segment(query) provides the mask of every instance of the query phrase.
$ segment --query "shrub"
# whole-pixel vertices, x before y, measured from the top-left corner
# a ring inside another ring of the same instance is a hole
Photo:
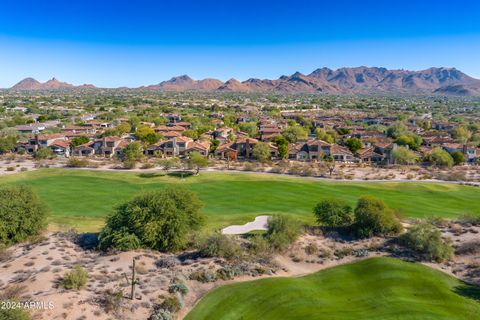
[[[321,225],[329,227],[345,227],[351,225],[353,222],[353,218],[354,218],[351,206],[346,202],[342,200],[338,199],[328,199],[320,202],[316,205],[314,209],[314,213],[317,219],[317,222]]]
[[[121,316],[121,311],[124,304],[124,300],[123,302],[124,296],[123,292],[120,288],[116,288],[114,289],[109,289],[103,292],[100,302],[106,313],[112,313],[117,316]]]
[[[204,217],[199,211],[202,205],[195,193],[180,187],[169,187],[162,190],[144,192],[133,199],[117,207],[115,212],[107,218],[106,225],[99,235],[100,247],[104,250],[111,248],[116,248],[122,250],[128,250],[142,247],[165,251],[178,251],[186,246],[189,232],[198,228],[204,222]]]
[[[480,215],[470,214],[472,213],[466,213],[459,217],[457,221],[461,224],[465,224],[476,225],[474,226],[480,225]]]
[[[241,247],[232,237],[219,233],[215,233],[206,239],[203,244],[200,245],[200,254],[206,257],[217,257],[224,258],[228,260],[238,259],[242,257],[243,251]]]
[[[16,308],[8,308],[10,309],[4,308],[0,308],[0,320],[28,320],[32,319],[32,318],[28,312],[22,309]]]
[[[305,248],[305,253],[309,255],[313,255],[318,253],[318,246],[314,243],[309,243]]]
[[[180,298],[180,297],[175,294],[171,294],[166,298],[165,299],[160,306],[163,309],[170,311],[171,313],[175,313],[179,311],[183,306],[183,302]]]
[[[74,269],[66,273],[63,278],[61,282],[64,288],[67,289],[74,289],[78,290],[84,288],[87,282],[88,282],[89,276],[86,270],[80,266],[76,266]]]
[[[148,319],[149,320],[173,320],[173,317],[170,311],[162,308],[156,308],[153,312]]]
[[[268,229],[265,236],[270,245],[273,250],[280,251],[285,251],[298,237],[300,233],[300,226],[299,222],[287,216],[281,215],[276,215],[268,219]]]
[[[86,167],[90,164],[89,163],[88,159],[82,159],[74,157],[73,157],[69,159],[67,163],[67,167]]]
[[[176,283],[175,283],[169,286],[169,289],[168,289],[170,293],[175,293],[179,292],[180,294],[184,295],[188,294],[189,290],[187,286],[183,283],[180,282]]]
[[[460,165],[465,162],[465,158],[464,154],[460,151],[456,150],[457,151],[454,151],[450,154],[453,160],[454,165]]]
[[[374,236],[397,234],[402,231],[402,226],[391,209],[387,207],[383,201],[374,197],[368,196],[364,196],[359,199],[355,211],[355,222],[353,226],[353,230],[356,235],[361,238],[366,238]]]
[[[37,160],[52,159],[54,156],[53,150],[47,147],[48,148],[41,148],[37,150],[34,154],[34,158]]]
[[[189,275],[189,279],[198,281],[202,283],[215,282],[217,279],[217,275],[215,272],[208,270],[202,268],[194,271]]]
[[[12,172],[13,171],[15,171],[15,167],[10,167],[12,166],[8,167],[7,166],[6,171]]]
[[[269,242],[261,235],[257,234],[251,238],[248,247],[250,254],[258,258],[266,258],[270,256],[271,254],[271,250]]]
[[[0,188],[0,219],[1,223],[0,232],[0,242],[9,245],[24,241],[29,237],[39,234],[46,224],[46,220],[47,208],[31,188],[24,186],[9,186]]]
[[[426,260],[440,262],[451,258],[453,251],[450,241],[442,239],[440,231],[429,223],[422,223],[412,227],[403,235],[399,239],[401,244],[417,253],[421,254]]]
[[[181,262],[175,257],[163,257],[165,258],[161,258],[156,261],[155,264],[158,268],[172,268],[178,265]]]

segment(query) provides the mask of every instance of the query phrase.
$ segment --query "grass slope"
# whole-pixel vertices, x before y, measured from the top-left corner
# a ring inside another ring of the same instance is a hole
[[[464,295],[473,291],[477,294],[479,290],[466,285],[456,279],[431,268],[390,258],[373,258],[359,262],[324,270],[311,275],[298,278],[273,278],[229,285],[216,289],[203,298],[187,316],[186,320],[218,319],[227,320],[241,319],[246,320],[260,319],[264,320],[275,319],[324,319],[328,320],[343,319],[383,319],[414,319],[431,320],[480,319],[480,303]]]
[[[359,196],[366,195],[374,195],[383,199],[388,205],[399,210],[407,217],[423,217],[427,216],[454,217],[467,212],[480,213],[480,188],[450,184],[423,183],[367,182],[335,182],[276,175],[231,173],[203,173],[199,176],[184,179],[156,174],[151,175],[126,172],[110,172],[58,169],[46,169],[41,170],[0,177],[0,184],[7,183],[27,184],[33,187],[52,210],[51,221],[57,224],[63,224],[76,227],[83,231],[98,229],[106,216],[116,204],[129,199],[142,190],[161,188],[174,183],[185,185],[198,193],[205,204],[203,211],[209,216],[209,227],[219,227],[234,223],[244,223],[261,214],[286,213],[297,217],[307,222],[313,222],[312,209],[317,202],[326,197],[340,197],[354,205]]]

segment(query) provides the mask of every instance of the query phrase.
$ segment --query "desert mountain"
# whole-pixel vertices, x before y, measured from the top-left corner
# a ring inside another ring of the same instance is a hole
[[[79,88],[83,88],[87,89],[96,87],[90,84],[86,84],[79,86],[75,86],[71,84],[57,80],[55,77],[43,83],[40,82],[32,78],[27,78],[12,86],[11,90],[23,91],[24,90],[61,90]]]
[[[390,70],[385,68],[363,67],[333,69],[326,68],[318,69],[307,75],[297,72],[291,75],[285,75],[275,80],[251,78],[242,82],[235,79],[231,79],[224,83],[216,79],[194,80],[187,76],[176,77],[156,85],[144,88],[155,90],[204,90],[208,91],[215,90],[229,92],[272,92],[295,93],[317,93],[350,94],[393,93],[410,94],[438,94],[476,96],[480,96],[480,80],[471,77],[454,68],[432,68],[419,71],[397,70]],[[209,85],[199,85],[205,81],[209,81]]]
[[[186,75],[178,76],[154,85],[145,86],[138,89],[147,90],[182,91],[192,90],[197,91],[248,92],[312,93],[351,94],[387,94],[391,93],[400,94],[436,94],[447,95],[480,96],[480,80],[473,78],[454,68],[431,68],[419,71],[399,70],[390,70],[385,68],[360,66],[362,67],[333,69],[325,68],[316,69],[308,75],[298,72],[291,75],[285,75],[273,80],[251,78],[245,81],[241,82],[233,78],[225,82],[215,79],[195,80]],[[67,83],[58,81],[54,78],[44,83],[39,82],[31,77],[21,81],[10,89],[15,90],[52,90],[81,88],[85,89],[96,88],[91,85],[74,86]]]
[[[151,85],[143,88],[143,89],[154,90],[168,90],[177,91],[192,90],[209,91],[214,90],[218,88],[223,85],[222,81],[216,79],[212,79],[194,80],[186,75],[181,75],[183,76],[174,77],[167,81],[164,81],[156,85]]]

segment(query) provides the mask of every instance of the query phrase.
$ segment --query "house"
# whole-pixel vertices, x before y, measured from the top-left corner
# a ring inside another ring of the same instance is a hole
[[[453,143],[446,143],[441,146],[449,153],[451,153],[457,151],[461,152],[464,154],[465,162],[467,162],[472,163],[477,161],[480,156],[477,152],[477,148],[473,146],[469,146],[465,144]]]
[[[84,157],[92,156],[95,154],[94,143],[96,142],[92,141],[89,141],[89,142],[75,147],[72,152],[73,155],[78,156],[86,156]]]
[[[39,123],[31,123],[33,124],[25,125],[19,125],[15,126],[16,130],[21,133],[30,133],[30,134],[34,133],[38,133],[46,129],[47,128],[45,124]]]
[[[67,141],[68,140],[66,136],[62,134],[39,134],[32,137],[30,137],[25,148],[27,152],[32,153],[36,152],[39,148],[48,147],[58,140],[63,140]]]
[[[54,154],[58,156],[69,157],[70,155],[70,142],[66,140],[58,139],[54,141],[48,147],[52,149],[52,150]]]
[[[356,159],[353,154],[348,148],[334,144],[333,144],[330,149],[330,156],[332,156],[334,161],[339,162],[356,162]]]
[[[111,157],[120,154],[122,149],[127,145],[128,145],[128,141],[126,141],[119,137],[115,136],[106,137],[96,140],[93,144],[93,149],[95,150],[95,154],[105,157]]]
[[[385,160],[384,156],[380,154],[375,152],[373,147],[370,147],[359,150],[357,153],[358,153],[358,158],[359,158],[361,162],[374,163],[380,163],[384,161]]]
[[[318,160],[322,159],[325,155],[330,155],[331,153],[332,144],[326,142],[321,140],[310,140],[306,142],[308,155],[307,160]]]
[[[185,151],[185,154],[190,154],[193,152],[197,152],[206,157],[209,155],[210,149],[210,144],[208,141],[200,142],[196,141],[192,143],[191,143]]]

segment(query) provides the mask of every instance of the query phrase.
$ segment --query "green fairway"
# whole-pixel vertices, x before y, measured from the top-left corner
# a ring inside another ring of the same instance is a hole
[[[328,269],[300,278],[272,278],[224,286],[214,290],[202,299],[187,316],[185,320],[213,320],[217,319],[228,320],[240,319],[245,320],[257,320],[282,319],[286,320],[305,319],[345,320],[350,319],[396,319],[448,320],[461,319],[480,319],[480,304],[471,297],[478,297],[480,290],[465,284],[454,278],[428,267],[391,258],[374,258],[359,262]]]
[[[215,228],[234,223],[246,223],[257,215],[278,213],[293,215],[307,222],[313,222],[312,209],[317,202],[326,197],[340,197],[354,205],[359,196],[366,195],[373,195],[383,199],[388,205],[401,211],[405,217],[424,217],[428,216],[455,217],[467,212],[480,214],[480,188],[450,184],[378,182],[334,182],[277,175],[230,173],[202,173],[198,176],[185,178],[169,177],[158,174],[151,175],[128,172],[108,172],[60,169],[44,169],[40,170],[0,177],[0,184],[9,183],[25,184],[33,187],[52,210],[50,221],[56,224],[73,226],[83,231],[96,230],[102,225],[104,218],[116,204],[129,199],[142,190],[161,188],[168,184],[178,183],[194,190],[205,204],[203,211],[208,217],[208,227]]]

